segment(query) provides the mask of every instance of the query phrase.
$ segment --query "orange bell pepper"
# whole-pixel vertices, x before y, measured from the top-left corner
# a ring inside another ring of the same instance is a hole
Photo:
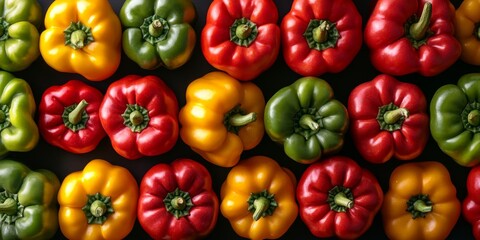
[[[460,59],[466,63],[474,65],[480,65],[480,21],[480,0],[464,0],[456,10],[455,13],[455,33],[456,37],[459,41],[462,47],[462,53]]]
[[[264,125],[263,121],[265,102],[263,94],[259,88],[254,84],[250,82],[241,82],[222,72],[211,72],[204,76],[191,82],[187,88],[186,93],[186,105],[180,110],[179,119],[181,125],[180,134],[182,140],[205,159],[210,162],[219,166],[226,167],[231,167],[237,164],[243,151],[251,149],[259,144],[264,134]]]
[[[414,239],[418,240],[425,239],[429,239],[433,240],[444,239],[448,236],[459,218],[461,210],[459,201],[456,196],[456,189],[452,182],[448,171],[441,163],[432,161],[426,162],[414,162],[401,165],[391,173],[389,190],[385,195],[383,205],[381,210],[385,232],[389,239],[403,239],[407,240]]]

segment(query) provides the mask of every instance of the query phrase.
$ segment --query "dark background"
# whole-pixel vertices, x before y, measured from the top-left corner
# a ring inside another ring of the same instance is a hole
[[[216,166],[202,159],[179,139],[175,147],[167,153],[156,157],[147,157],[136,160],[128,160],[118,155],[113,149],[108,138],[104,138],[96,150],[86,154],[76,155],[52,146],[41,139],[36,148],[28,153],[10,153],[9,157],[25,163],[33,169],[45,168],[54,172],[61,181],[71,172],[80,171],[92,159],[99,158],[107,160],[114,164],[123,166],[130,170],[139,183],[145,172],[154,165],[160,163],[168,163],[177,158],[190,158],[198,161],[208,168],[212,176],[214,189],[219,195],[221,185],[230,169]],[[202,0],[193,0],[197,10],[198,19],[194,26],[197,36],[197,45],[189,62],[177,70],[168,70],[161,68],[154,70],[143,70],[123,54],[120,66],[114,75],[102,82],[90,82],[78,74],[59,73],[48,66],[40,56],[29,68],[13,74],[28,81],[32,87],[37,106],[44,90],[53,85],[61,85],[72,79],[81,80],[97,88],[104,93],[110,83],[129,74],[148,75],[158,75],[174,90],[181,108],[185,103],[185,91],[188,84],[192,81],[215,69],[208,64],[200,51],[199,40],[200,33],[205,23],[205,17],[210,1]],[[348,68],[338,74],[326,74],[321,77],[330,83],[335,92],[335,97],[346,105],[351,90],[359,84],[371,80],[380,73],[369,63],[368,51],[364,44],[362,49]],[[422,89],[429,103],[436,89],[447,83],[455,83],[464,74],[478,71],[478,67],[465,64],[459,60],[451,68],[434,77],[423,77],[417,74],[397,77],[398,80],[414,83]],[[469,169],[459,165],[441,151],[431,136],[423,154],[412,161],[439,161],[449,169],[453,183],[457,188],[457,197],[462,201],[466,195],[466,179]],[[284,62],[281,54],[274,65],[253,81],[263,90],[266,101],[279,89],[292,83],[301,76],[290,70]],[[283,166],[293,170],[298,180],[308,165],[302,165],[291,160],[283,153],[283,147],[272,142],[266,134],[261,143],[254,149],[243,153],[242,159],[256,155],[264,155],[275,159]],[[388,181],[391,171],[402,162],[393,159],[384,164],[370,164],[361,158],[352,143],[351,136],[347,133],[345,145],[339,155],[345,155],[354,159],[362,166],[373,172],[378,179],[385,193],[388,189]],[[226,219],[219,213],[219,217],[215,228],[208,239],[239,239]],[[296,221],[281,239],[315,239],[298,216]],[[471,227],[461,216],[449,238],[454,239],[472,239]],[[380,216],[378,213],[372,226],[361,238],[368,239],[385,239]],[[371,10],[375,3],[370,0],[356,0],[355,4],[363,18],[363,27],[367,21]],[[279,22],[290,9],[292,0],[275,0],[279,13]],[[145,239],[149,238],[137,222],[128,239]],[[118,13],[124,1],[111,1],[114,11]],[[44,13],[52,1],[40,0]],[[59,229],[54,239],[64,238]],[[455,0],[454,4],[457,8],[460,2]]]

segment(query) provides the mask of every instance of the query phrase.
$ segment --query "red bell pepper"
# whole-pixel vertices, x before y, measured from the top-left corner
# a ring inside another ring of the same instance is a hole
[[[206,59],[213,67],[226,72],[235,78],[247,81],[255,78],[268,68],[276,61],[280,48],[280,29],[277,24],[278,18],[278,10],[273,0],[214,0],[209,7],[206,18],[206,23],[202,31],[201,40],[201,49]]]
[[[389,75],[381,74],[376,77],[372,80],[361,84],[352,90],[348,100],[348,111],[350,119],[350,129],[354,143],[359,152],[365,160],[374,163],[383,163],[394,157],[400,160],[410,160],[421,154],[427,143],[429,135],[429,118],[427,112],[427,103],[424,95],[420,88],[413,84],[409,83],[401,82]]]
[[[466,185],[467,195],[463,201],[462,206],[462,213],[465,219],[472,225],[472,229],[475,239],[480,239],[480,179],[480,165],[475,167],[471,168],[469,173],[467,179]]]
[[[145,156],[156,156],[164,153],[173,148],[178,138],[179,127],[178,126],[178,103],[174,92],[158,77],[151,75],[143,77],[136,75],[129,75],[110,84],[107,90],[99,110],[101,123],[112,143],[114,150],[120,155],[128,159],[133,160]]]
[[[52,86],[46,89],[43,94],[39,106],[39,130],[45,141],[52,145],[63,149],[70,152],[79,154],[89,152],[95,149],[99,143],[106,135],[106,134],[100,122],[98,111],[104,95],[97,89],[78,80],[71,80],[64,84],[59,86]]]
[[[189,159],[176,159],[170,165],[161,163],[154,166],[144,175],[140,185],[140,195],[138,205],[138,220],[144,230],[154,239],[196,239],[204,237],[209,234],[216,224],[219,210],[219,202],[217,196],[212,188],[212,182],[211,177],[208,171],[204,166],[197,162]]]
[[[352,239],[357,238],[363,234],[371,225],[375,216],[380,209],[383,201],[383,193],[378,181],[373,174],[367,170],[362,168],[353,160],[344,156],[334,156],[319,162],[314,163],[305,170],[299,181],[297,188],[297,199],[299,203],[299,210],[301,219],[307,226],[313,235],[320,238],[335,237],[343,239]]]
[[[372,64],[381,72],[392,75],[404,75],[417,72],[424,76],[434,76],[447,69],[461,56],[461,44],[455,39],[453,21],[455,14],[455,9],[449,0],[378,0],[365,28],[365,42],[369,49]]]
[[[363,30],[362,29],[362,18],[352,0],[322,0],[318,1],[306,0],[295,0],[292,5],[291,9],[284,17],[281,24],[282,46],[283,55],[286,63],[292,70],[301,75],[306,76],[318,76],[327,72],[336,73],[345,69],[351,62],[359,51],[362,45]]]

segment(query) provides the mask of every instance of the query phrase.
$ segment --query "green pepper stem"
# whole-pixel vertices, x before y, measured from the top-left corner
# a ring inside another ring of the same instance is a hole
[[[78,124],[82,119],[83,112],[86,108],[88,104],[86,101],[87,100],[81,100],[77,105],[74,110],[69,113],[68,115],[68,119],[70,123],[74,124]]]
[[[250,35],[252,31],[252,27],[251,29],[247,24],[241,24],[237,26],[236,29],[235,33],[238,38],[244,40],[242,39],[247,39]]]
[[[334,202],[339,206],[345,207],[350,209],[351,208],[353,207],[354,202],[350,199],[346,197],[345,193],[341,192],[338,192],[334,197]]]
[[[467,119],[469,124],[473,126],[479,126],[480,124],[480,111],[476,109],[474,109],[468,113]]]
[[[253,214],[253,219],[256,221],[260,219],[263,215],[264,212],[268,209],[270,205],[270,201],[266,198],[264,197],[260,197],[256,199],[255,200],[253,203],[253,208],[254,206],[255,210]]]
[[[314,131],[318,130],[319,126],[320,127],[319,123],[314,120],[312,115],[308,114],[303,114],[300,118],[299,123],[302,128],[306,129],[310,129]]]
[[[155,38],[159,37],[163,32],[164,27],[163,26],[162,21],[158,20],[160,19],[156,19],[152,21],[152,22],[149,26],[148,30],[150,35]]]
[[[140,111],[136,110],[131,113],[130,112],[129,118],[131,122],[134,126],[137,126],[143,123],[144,118],[142,113]]]
[[[414,210],[419,211],[417,212],[427,213],[432,211],[432,206],[430,205],[424,204],[426,203],[422,200],[416,200],[413,204]]]
[[[107,209],[107,207],[105,203],[99,200],[95,200],[90,206],[90,211],[92,215],[96,217],[100,217],[104,215],[106,213]]]
[[[328,36],[329,25],[327,21],[323,21],[319,26],[313,29],[313,38],[315,42],[320,43],[324,42],[327,40]]]
[[[12,198],[6,198],[4,202],[2,203],[0,203],[0,213],[3,214],[12,215],[16,214],[17,210],[17,201],[16,201]]]
[[[229,124],[232,126],[238,127],[247,125],[248,124],[255,121],[256,119],[256,114],[255,112],[251,112],[247,114],[245,114],[243,115],[239,113],[232,115],[229,119]]]
[[[87,37],[87,34],[82,30],[75,30],[71,35],[70,39],[71,43],[76,47],[73,48],[78,49],[80,49],[84,47],[85,45],[85,41]]]
[[[407,118],[409,115],[409,113],[407,109],[403,108],[396,108],[398,109],[388,111],[384,113],[384,119],[385,123],[389,124],[393,124],[400,120],[402,118]]]
[[[432,5],[430,2],[426,2],[424,5],[421,15],[418,21],[410,26],[409,33],[412,38],[416,40],[420,40],[424,38],[427,32],[428,27],[430,23],[430,20],[432,12]]]
[[[174,197],[171,201],[171,204],[173,208],[177,210],[181,210],[185,209],[186,205],[186,202],[184,198],[180,197],[176,196],[178,197]]]

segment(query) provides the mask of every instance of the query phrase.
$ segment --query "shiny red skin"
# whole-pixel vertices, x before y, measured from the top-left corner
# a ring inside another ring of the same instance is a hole
[[[325,73],[336,73],[342,71],[349,65],[360,50],[362,43],[363,34],[362,23],[362,18],[352,0],[338,0],[334,1],[326,0],[295,0],[292,4],[291,10],[284,16],[281,24],[282,46],[282,51],[286,64],[295,72],[303,76],[319,76]],[[340,36],[335,47],[328,48],[321,51],[310,48],[303,35],[311,19],[328,20],[335,24]]]
[[[78,80],[71,80],[64,84],[56,86],[52,86],[46,89],[43,94],[39,106],[39,118],[38,123],[40,132],[45,141],[52,145],[73,153],[80,154],[86,153],[95,149],[99,143],[106,135],[106,134],[100,122],[98,111],[104,95],[97,89]],[[85,110],[89,116],[85,128],[79,130],[75,132],[65,126],[62,116],[65,108],[78,103],[85,99],[88,104]]]
[[[365,43],[370,50],[371,61],[375,68],[384,73],[397,76],[413,73],[418,73],[424,76],[434,76],[445,70],[453,64],[459,57],[461,53],[461,46],[454,36],[454,28],[453,21],[455,13],[455,7],[447,0],[428,0],[432,5],[432,15],[429,30],[432,35],[428,37],[426,44],[416,49],[407,38],[404,28],[409,18],[415,15],[420,16],[424,5],[427,0],[378,0],[378,1],[365,27],[364,34]]]
[[[212,183],[211,176],[207,169],[199,163],[190,159],[181,158],[175,160],[169,164],[157,164],[147,171],[142,180],[140,186],[140,194],[138,204],[138,220],[144,230],[154,239],[198,239],[207,236],[214,228],[218,218],[219,204],[217,196],[212,188]],[[190,215],[177,219],[170,213],[166,209],[164,205],[163,200],[169,192],[173,192],[176,188],[189,193],[192,200],[193,206],[190,210]]]
[[[178,118],[178,103],[175,95],[172,89],[167,86],[163,80],[156,76],[151,75],[147,76],[130,75],[111,83],[106,92],[100,107],[100,118],[102,125],[110,139],[114,150],[120,155],[130,160],[134,160],[146,156],[156,156],[165,153],[173,148],[177,141],[179,133]],[[122,115],[126,108],[127,104],[137,104],[148,110],[150,120],[146,128],[140,132],[132,132],[130,128],[125,125]]]
[[[319,238],[336,237],[342,239],[354,239],[359,237],[366,232],[371,225],[375,216],[381,207],[383,200],[383,192],[376,177],[369,171],[360,167],[355,161],[350,158],[343,156],[333,156],[319,162],[314,163],[307,168],[298,182],[296,196],[299,203],[299,213],[302,220],[310,230],[312,234]],[[348,188],[352,191],[354,198],[354,202],[353,207],[344,212],[338,212],[331,210],[327,200],[328,193],[334,186],[342,186]]]
[[[201,47],[203,54],[206,59],[213,67],[226,72],[236,79],[244,81],[249,81],[254,79],[267,69],[271,67],[276,60],[280,49],[280,29],[277,24],[278,18],[278,10],[273,0],[213,0],[209,8],[206,17],[206,23],[202,31],[201,38]],[[252,44],[247,47],[240,46],[230,41],[230,27],[236,19],[243,17],[247,18],[258,26],[258,35]]]
[[[467,179],[466,185],[467,195],[463,201],[462,206],[462,213],[467,222],[472,225],[472,232],[475,239],[480,239],[480,165],[475,167],[471,168],[469,173]]]
[[[380,74],[372,80],[358,85],[350,94],[348,101],[348,111],[350,119],[350,129],[354,144],[359,152],[365,160],[374,163],[383,163],[393,158],[401,160],[411,160],[421,154],[426,145],[429,138],[429,117],[427,113],[427,102],[424,94],[418,86],[410,83],[402,82],[391,76],[383,74]],[[397,107],[408,109],[409,115],[404,121],[400,129],[392,132],[386,130],[382,130],[376,118],[380,109],[378,108],[393,102]]]

